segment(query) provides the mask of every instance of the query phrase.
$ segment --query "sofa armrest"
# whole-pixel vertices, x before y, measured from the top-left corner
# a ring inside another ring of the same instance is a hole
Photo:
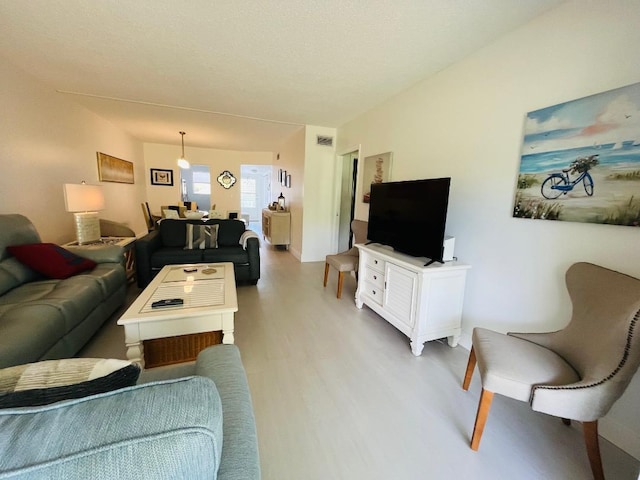
[[[223,416],[223,452],[218,473],[217,480],[260,480],[260,468],[257,435],[252,403],[246,375],[237,346],[220,344],[204,349],[198,356],[196,363],[196,374],[212,379],[216,386],[221,401]]]
[[[155,230],[138,239],[135,244],[136,254],[136,269],[137,283],[140,288],[144,288],[150,283],[152,278],[151,257],[154,251],[162,247],[162,242],[159,230]]]
[[[260,250],[259,239],[253,237],[247,239],[246,249],[249,259],[250,278],[255,279],[260,279]]]
[[[67,250],[75,254],[94,261],[99,264],[102,263],[118,263],[124,265],[124,250],[121,246],[115,245],[101,245],[91,245],[71,246],[63,247]]]

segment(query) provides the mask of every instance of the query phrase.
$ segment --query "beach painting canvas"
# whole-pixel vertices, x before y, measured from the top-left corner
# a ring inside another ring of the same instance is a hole
[[[640,226],[640,83],[631,85],[534,111],[527,113],[521,155],[521,160],[513,208],[513,217],[634,226]]]

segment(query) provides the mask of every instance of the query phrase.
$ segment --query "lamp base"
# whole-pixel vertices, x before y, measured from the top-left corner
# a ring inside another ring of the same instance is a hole
[[[81,245],[96,242],[100,240],[100,224],[97,212],[80,212],[74,213],[77,241],[78,245]]]

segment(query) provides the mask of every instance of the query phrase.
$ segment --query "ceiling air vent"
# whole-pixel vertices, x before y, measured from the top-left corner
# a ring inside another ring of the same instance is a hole
[[[317,135],[317,145],[325,146],[329,146],[332,147],[333,145],[333,137],[332,137]]]

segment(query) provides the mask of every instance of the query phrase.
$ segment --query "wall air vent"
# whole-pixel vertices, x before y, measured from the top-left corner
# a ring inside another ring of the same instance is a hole
[[[333,145],[333,137],[332,137],[317,135],[317,145],[325,146],[329,146],[332,147]]]

